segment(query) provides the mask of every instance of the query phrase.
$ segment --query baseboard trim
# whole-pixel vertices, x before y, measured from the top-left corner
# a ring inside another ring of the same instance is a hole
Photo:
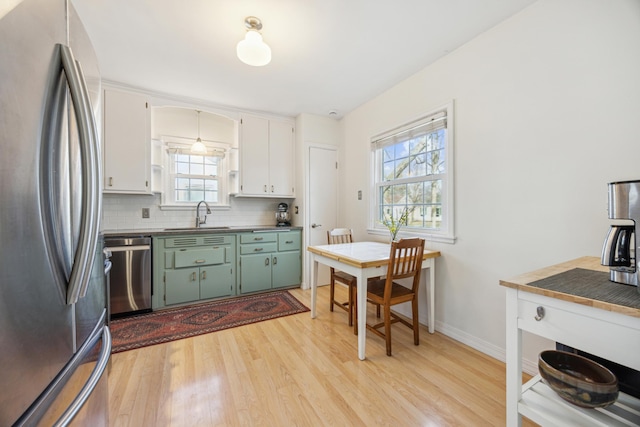
[[[477,350],[502,362],[506,362],[506,350],[488,342],[480,339],[457,328],[451,326],[439,321],[436,321],[436,330],[441,333],[453,339]],[[522,363],[523,372],[532,375],[536,375],[538,371],[537,361],[531,361],[523,358]]]

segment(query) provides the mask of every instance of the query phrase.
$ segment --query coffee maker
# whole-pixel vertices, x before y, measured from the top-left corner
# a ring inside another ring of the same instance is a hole
[[[285,203],[279,203],[278,208],[278,209],[275,215],[277,223],[276,226],[280,227],[291,226],[289,214],[288,209],[288,205]]]
[[[615,220],[624,220],[624,224],[611,226],[604,243],[602,251],[602,265],[610,267],[610,281],[636,286],[640,284],[640,280],[636,257],[637,250],[636,243],[636,225],[640,220],[640,181],[625,181],[608,183],[608,210],[609,218]]]

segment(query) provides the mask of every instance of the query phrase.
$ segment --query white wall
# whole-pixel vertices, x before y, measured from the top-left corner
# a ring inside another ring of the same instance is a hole
[[[428,247],[442,251],[443,257],[436,262],[436,329],[502,359],[505,343],[505,293],[498,280],[584,255],[599,256],[607,225],[607,182],[640,178],[640,3],[636,0],[541,0],[347,115],[344,120],[344,155],[350,174],[343,184],[341,219],[355,228],[358,239],[375,237],[366,235],[369,188],[369,137],[394,127],[453,100],[455,104],[455,190],[457,243],[451,245],[428,242]],[[544,342],[525,336],[526,357],[533,361]],[[355,196],[358,189],[364,190],[366,197],[358,202]]]

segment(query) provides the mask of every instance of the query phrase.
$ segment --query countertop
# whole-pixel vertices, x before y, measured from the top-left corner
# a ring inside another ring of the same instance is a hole
[[[561,292],[542,286],[553,282],[554,276],[558,276],[560,281],[563,277],[562,273],[567,273],[575,269],[580,269],[609,273],[609,268],[600,264],[601,260],[597,257],[582,257],[576,259],[520,275],[507,280],[500,280],[500,285],[550,297],[627,315],[640,318],[640,293],[635,286],[620,284],[608,281],[607,285],[610,289],[607,293],[607,298],[603,298],[600,293],[585,291],[584,287],[578,286],[573,289],[565,289]]]
[[[134,229],[128,230],[121,229],[117,230],[103,230],[103,234],[107,237],[112,237],[121,236],[125,237],[142,236],[166,236],[191,234],[214,233],[228,233],[251,232],[281,231],[294,230],[301,230],[303,227],[295,226],[282,227],[272,226],[232,226],[227,228],[211,227],[204,226],[200,228],[181,228],[177,229],[165,228]]]

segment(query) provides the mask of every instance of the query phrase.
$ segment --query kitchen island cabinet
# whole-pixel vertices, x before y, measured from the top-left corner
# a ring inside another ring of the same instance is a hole
[[[104,94],[104,193],[111,193],[151,194],[151,169],[150,112],[148,99],[145,95],[105,89]]]
[[[294,128],[291,123],[248,115],[243,115],[240,124],[240,188],[237,196],[262,197],[294,197]]]
[[[522,375],[522,331],[527,331],[537,335],[593,354],[636,370],[640,370],[640,298],[636,288],[614,283],[615,303],[601,297],[591,297],[581,290],[574,292],[570,289],[559,291],[549,287],[542,287],[542,279],[552,279],[546,283],[562,282],[564,273],[577,269],[607,273],[608,268],[601,266],[599,258],[585,257],[522,275],[512,279],[499,281],[501,285],[506,287],[506,318],[507,340],[506,344],[507,382],[507,426],[521,426],[521,414],[543,426],[575,425],[584,426],[619,426],[640,425],[640,400],[621,392],[617,402],[608,408],[592,409],[580,408],[564,401],[542,381],[540,375],[535,376],[523,386],[521,381]]]

